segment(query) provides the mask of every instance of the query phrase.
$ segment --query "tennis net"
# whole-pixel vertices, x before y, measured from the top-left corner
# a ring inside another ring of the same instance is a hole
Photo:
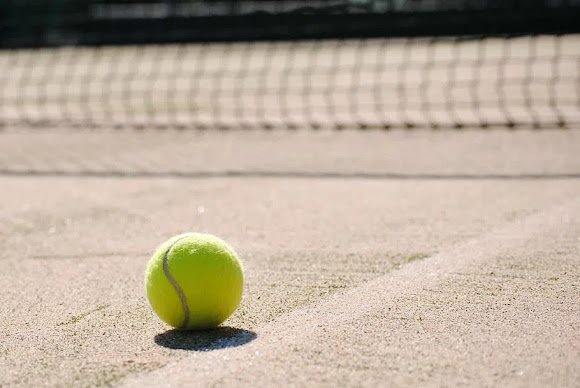
[[[49,7],[55,2],[29,1],[6,3],[1,37],[0,64],[0,124],[32,126],[226,128],[355,128],[570,127],[580,122],[580,35],[575,30],[580,2],[548,1],[313,1],[88,1],[61,0],[62,7]],[[14,15],[22,15],[17,27],[13,22]]]

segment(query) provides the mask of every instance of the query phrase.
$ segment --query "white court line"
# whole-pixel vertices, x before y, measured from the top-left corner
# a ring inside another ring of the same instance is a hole
[[[153,372],[131,378],[124,382],[123,387],[164,386],[207,386],[218,383],[224,376],[242,376],[252,372],[256,365],[274,355],[283,355],[291,352],[295,345],[311,342],[323,333],[340,333],[340,328],[351,326],[357,321],[368,319],[369,314],[383,310],[385,305],[403,295],[413,295],[442,283],[456,272],[468,270],[496,258],[498,254],[525,246],[531,241],[559,235],[580,216],[580,197],[557,207],[536,213],[525,218],[505,225],[477,238],[461,243],[446,251],[421,261],[412,262],[401,269],[375,279],[358,287],[334,294],[323,300],[280,317],[256,330],[257,339],[245,345],[208,352],[195,352],[185,358]],[[273,368],[264,373],[276,373]]]

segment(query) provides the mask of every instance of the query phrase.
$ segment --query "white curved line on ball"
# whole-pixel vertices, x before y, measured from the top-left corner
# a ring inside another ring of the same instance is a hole
[[[165,254],[163,262],[163,266],[164,272],[169,281],[175,289],[180,299],[184,313],[184,321],[180,328],[187,328],[189,321],[190,317],[190,313],[186,298],[184,293],[182,289],[170,272],[168,266],[168,257],[176,243],[186,237],[185,236],[175,241],[171,246],[170,246]]]

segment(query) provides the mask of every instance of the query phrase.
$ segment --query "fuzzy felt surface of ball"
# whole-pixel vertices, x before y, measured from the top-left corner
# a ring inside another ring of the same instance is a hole
[[[185,329],[205,329],[218,326],[236,310],[242,297],[244,273],[242,265],[235,251],[223,240],[210,234],[194,233],[186,233],[174,237],[159,246],[151,258],[146,269],[145,280],[146,293],[151,306],[159,318],[174,328]]]

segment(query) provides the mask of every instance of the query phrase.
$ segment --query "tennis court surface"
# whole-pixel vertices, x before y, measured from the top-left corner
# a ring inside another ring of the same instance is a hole
[[[580,379],[580,100],[579,37],[571,18],[579,7],[573,2],[497,3],[426,1],[317,2],[313,7],[296,2],[184,2],[64,1],[64,18],[34,2],[7,5],[8,15],[29,15],[21,30],[0,17],[9,32],[1,35],[0,72],[0,263],[0,387],[117,386],[478,386],[575,387]],[[220,235],[238,251],[245,267],[244,295],[239,309],[219,329],[197,332],[172,330],[157,318],[148,305],[143,284],[145,267],[156,246],[170,237],[190,230]]]
[[[578,302],[580,230],[579,131],[403,132],[130,132],[14,131],[1,133],[2,259],[2,386],[51,385],[188,385],[193,381],[200,385],[340,384],[351,385],[575,385],[579,373]],[[237,248],[245,264],[247,281],[243,302],[223,331],[195,334],[171,331],[150,312],[143,289],[144,266],[156,245],[172,235],[191,230],[219,234]]]

